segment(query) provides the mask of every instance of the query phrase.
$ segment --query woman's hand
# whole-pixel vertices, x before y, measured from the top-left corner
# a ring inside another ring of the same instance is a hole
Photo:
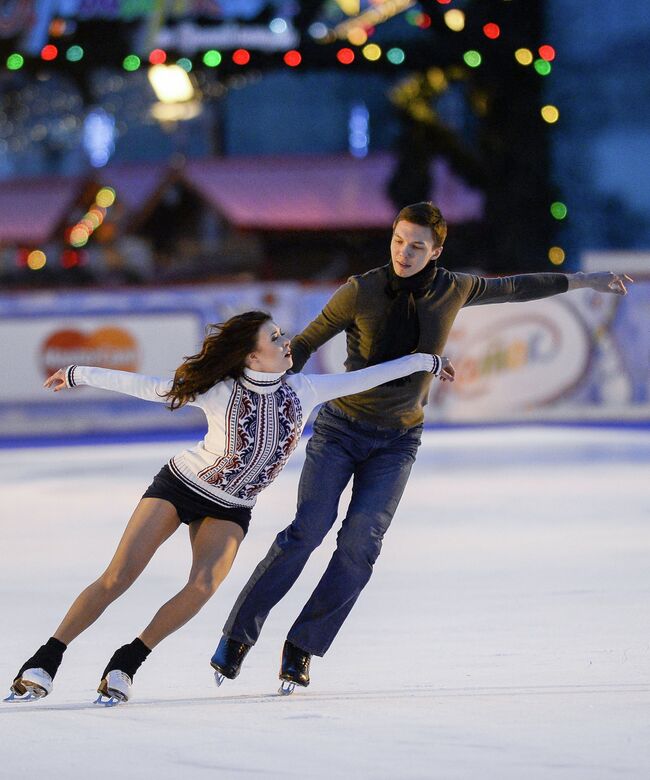
[[[455,369],[449,358],[442,356],[442,365],[439,377],[441,381],[448,381],[453,382],[455,379]]]
[[[52,388],[54,392],[57,392],[64,389],[68,389],[67,386],[65,376],[65,369],[60,369],[45,380],[43,387],[47,389]]]

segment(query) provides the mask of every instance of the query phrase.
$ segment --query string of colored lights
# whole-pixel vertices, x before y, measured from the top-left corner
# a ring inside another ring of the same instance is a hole
[[[409,25],[425,30],[432,26],[432,16],[418,9],[415,0],[387,0],[332,27],[319,22],[312,24],[309,31],[313,40],[321,45],[318,56],[319,64],[323,64],[323,51],[329,52],[331,64],[347,67],[363,62],[372,63],[384,62],[397,68],[409,64],[409,51],[399,46],[383,47],[371,40],[376,27],[394,16],[401,14]],[[189,73],[198,68],[213,70],[225,66],[228,62],[245,72],[248,68],[271,67],[274,59],[267,54],[262,58],[255,50],[240,47],[233,50],[207,49],[191,57],[185,56],[175,59],[175,64]],[[490,55],[490,47],[506,39],[501,25],[487,18],[480,27],[485,40],[485,51],[473,38],[474,47],[466,49],[459,64],[470,72],[481,67]],[[514,49],[512,56],[519,66],[532,69],[543,79],[551,74],[557,51],[547,42],[535,47],[520,46]],[[63,61],[72,66],[83,63],[86,53],[80,44],[72,43],[66,47],[58,41],[44,45],[38,59],[52,67]],[[134,73],[145,67],[169,63],[172,58],[169,52],[157,47],[144,57],[134,53],[124,56],[119,64],[126,73]],[[468,29],[467,16],[475,11],[469,5],[464,8],[441,8],[444,25],[453,33],[461,34]],[[294,69],[309,66],[313,53],[307,46],[303,49],[293,48],[277,54],[277,65]],[[557,106],[546,104],[539,107],[540,120],[550,125],[556,125],[561,117]],[[5,68],[10,71],[17,71],[25,67],[30,58],[19,52],[13,52],[6,59]],[[555,220],[561,221],[567,218],[568,210],[566,204],[556,201],[549,205],[550,213]],[[561,247],[549,248],[548,256],[551,263],[558,265],[564,262],[565,254]],[[50,32],[52,38],[59,39],[65,29],[65,20],[54,20]],[[288,23],[282,19],[274,19],[268,24],[271,31],[285,30]],[[413,109],[425,116],[426,108],[421,101]],[[437,0],[437,4],[444,7],[452,4],[452,0]],[[343,40],[349,45],[341,46]]]

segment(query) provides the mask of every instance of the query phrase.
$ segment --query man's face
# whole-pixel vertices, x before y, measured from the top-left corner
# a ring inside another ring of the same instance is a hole
[[[394,270],[397,276],[404,278],[412,276],[422,270],[431,261],[437,259],[442,251],[442,247],[435,247],[432,230],[428,227],[401,220],[395,226],[391,242],[391,258]]]

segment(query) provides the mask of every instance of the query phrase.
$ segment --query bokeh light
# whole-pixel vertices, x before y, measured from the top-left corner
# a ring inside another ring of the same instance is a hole
[[[66,33],[67,29],[67,24],[65,19],[59,17],[55,17],[50,23],[49,28],[49,35],[56,38],[61,37]]]
[[[217,50],[212,49],[205,52],[203,56],[203,63],[208,67],[217,67],[222,62],[222,57],[221,53]]]
[[[74,226],[70,232],[70,244],[74,247],[79,247],[84,246],[88,242],[89,236],[89,231],[87,227],[80,223],[79,223]]]
[[[24,63],[24,58],[21,54],[17,53],[13,53],[7,58],[6,65],[9,70],[18,70],[23,67]]]
[[[42,48],[41,53],[41,58],[46,61],[53,61],[58,55],[58,51],[57,47],[52,44],[48,44]]]
[[[525,66],[529,66],[533,63],[534,57],[532,53],[529,49],[525,48],[520,48],[515,51],[515,58],[518,63]]]
[[[361,46],[365,44],[368,40],[368,36],[366,32],[363,28],[359,27],[353,27],[349,32],[347,36],[348,41],[353,45],[357,46]]]
[[[84,51],[82,47],[77,45],[74,45],[67,49],[66,55],[66,59],[71,62],[77,62],[81,60],[84,55]]]
[[[444,13],[444,20],[447,27],[453,31],[458,32],[462,31],[465,26],[465,13],[459,9],[450,9]]]
[[[274,33],[279,35],[284,33],[287,31],[288,27],[286,20],[282,18],[278,17],[271,20],[269,24],[269,29]]]
[[[463,58],[466,64],[470,67],[474,68],[479,67],[482,61],[481,55],[478,51],[474,50],[469,50],[463,54]]]
[[[233,52],[232,57],[232,61],[236,64],[242,66],[247,64],[250,62],[251,56],[249,51],[245,49],[238,49]]]
[[[351,64],[355,60],[355,55],[353,50],[349,48],[341,48],[337,53],[337,58],[342,64],[347,65]]]
[[[115,190],[111,187],[102,187],[98,192],[95,198],[95,201],[98,206],[104,208],[108,208],[114,204],[116,198],[116,194]]]
[[[148,59],[151,65],[157,65],[164,64],[167,59],[167,55],[165,51],[161,49],[154,49],[150,54]]]
[[[362,50],[364,57],[370,61],[376,61],[380,59],[381,55],[381,48],[376,44],[367,44]]]
[[[501,32],[499,25],[492,23],[488,23],[483,26],[483,32],[486,37],[493,40],[498,38],[500,36]]]
[[[554,218],[558,220],[562,220],[566,218],[568,211],[567,207],[563,202],[556,201],[551,204],[550,209],[551,213]]]
[[[552,69],[551,65],[548,61],[541,59],[536,59],[534,65],[535,69],[540,75],[545,76],[549,75]]]
[[[193,66],[191,60],[188,58],[180,58],[176,64],[188,73],[192,70]]]
[[[542,45],[538,50],[539,54],[542,59],[550,62],[554,60],[556,56],[555,50],[552,46],[548,45]]]
[[[389,62],[393,64],[398,65],[402,64],[405,60],[405,52],[400,48],[396,47],[391,49],[387,52],[386,56]]]
[[[546,105],[542,107],[541,112],[542,117],[547,123],[552,124],[556,123],[559,118],[559,111],[556,106],[550,105]]]
[[[312,38],[319,40],[326,38],[328,34],[328,29],[326,25],[321,22],[315,22],[309,26],[308,31]]]
[[[122,65],[123,69],[129,72],[135,71],[139,69],[141,65],[141,59],[136,55],[132,54],[126,56],[123,61]]]
[[[297,67],[302,62],[302,57],[300,53],[296,50],[290,50],[285,53],[283,59],[286,64],[291,67]]]
[[[27,267],[31,270],[39,270],[45,267],[47,260],[46,256],[44,252],[40,250],[34,250],[28,254],[27,259]]]
[[[561,265],[565,261],[566,257],[565,251],[560,247],[554,246],[549,249],[548,253],[548,257],[550,261],[553,265]]]

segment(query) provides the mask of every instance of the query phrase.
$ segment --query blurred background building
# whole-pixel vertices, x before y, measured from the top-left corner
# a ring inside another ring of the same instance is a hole
[[[258,279],[338,279],[385,261],[391,217],[404,203],[433,198],[452,223],[445,265],[496,273],[579,267],[581,252],[592,249],[641,249],[650,243],[647,116],[650,76],[641,63],[650,31],[643,4],[546,0],[318,1],[260,0],[12,0],[0,9],[0,278],[4,286],[113,285],[239,277]]]

